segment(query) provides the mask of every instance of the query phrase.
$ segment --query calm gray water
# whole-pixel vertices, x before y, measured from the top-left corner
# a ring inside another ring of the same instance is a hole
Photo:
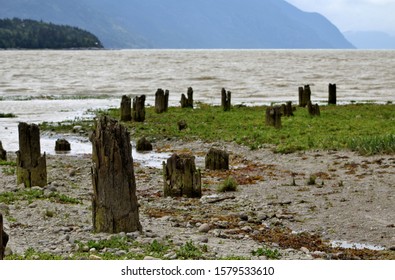
[[[338,101],[344,103],[354,101],[395,102],[395,51],[325,50],[106,50],[104,51],[0,51],[0,112],[17,114],[17,119],[0,119],[0,139],[7,150],[18,150],[16,130],[18,122],[22,121],[38,123],[44,121],[59,121],[83,116],[88,109],[119,106],[121,95],[147,95],[147,103],[153,105],[156,88],[170,89],[170,106],[178,106],[181,93],[186,93],[188,87],[193,87],[195,100],[207,103],[220,104],[220,92],[223,87],[232,92],[232,104],[243,103],[250,105],[270,104],[272,102],[297,101],[298,87],[309,83],[312,89],[312,98],[318,102],[326,102],[329,83],[336,83],[338,87]],[[74,100],[82,96],[84,100]]]

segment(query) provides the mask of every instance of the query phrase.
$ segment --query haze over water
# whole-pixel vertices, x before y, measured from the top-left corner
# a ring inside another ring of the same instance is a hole
[[[352,101],[395,102],[395,51],[327,50],[116,50],[94,51],[47,51],[0,51],[0,113],[15,113],[19,118],[9,119],[0,119],[0,139],[7,150],[17,150],[17,124],[21,121],[38,123],[44,121],[60,121],[81,116],[89,109],[119,106],[121,96],[125,94],[132,96],[145,94],[147,98],[146,104],[153,105],[155,93],[158,88],[170,89],[170,106],[179,106],[179,101],[182,93],[186,93],[189,86],[194,88],[194,99],[205,103],[220,104],[220,94],[223,87],[232,92],[232,104],[258,105],[289,101],[297,102],[299,85],[311,84],[313,102],[326,102],[329,83],[337,83],[339,103],[348,103]]]

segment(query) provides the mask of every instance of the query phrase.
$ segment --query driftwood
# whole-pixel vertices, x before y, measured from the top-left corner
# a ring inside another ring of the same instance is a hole
[[[309,85],[305,85],[304,87],[299,87],[299,106],[302,107],[306,107],[309,100],[310,102],[311,98],[311,90]]]
[[[136,148],[136,150],[140,152],[147,151],[152,151],[153,149],[152,145],[144,136],[137,141]]]
[[[184,93],[183,95],[182,93],[180,104],[181,102],[181,108],[193,108],[193,88],[191,87],[189,87],[187,93],[187,98]]]
[[[71,146],[69,142],[65,139],[57,139],[55,145],[55,151],[69,151],[71,150]]]
[[[266,125],[268,126],[272,126],[279,129],[280,128],[282,127],[281,118],[281,106],[276,106],[274,107],[268,107],[266,110]]]
[[[164,91],[163,89],[158,89],[155,95],[155,112],[158,113],[162,113],[167,111],[168,109],[169,91],[169,90]]]
[[[205,158],[205,168],[211,170],[229,170],[229,155],[230,154],[225,151],[219,150],[220,149],[211,148]]]
[[[139,212],[136,194],[136,187],[131,146],[129,133],[126,128],[107,116],[103,116],[97,121],[96,128],[91,137],[92,145],[93,146],[92,155],[93,160],[92,173],[93,193],[92,206],[93,215],[92,215],[94,230],[98,232],[104,232],[113,233],[141,231],[141,226],[139,219]]]
[[[0,143],[0,160],[2,160],[6,161],[7,159],[7,153],[5,149],[4,149],[1,140]]]
[[[144,122],[145,120],[145,104],[146,96],[144,95],[140,96],[136,96],[133,100],[133,108],[132,117],[133,121],[138,122]]]
[[[309,114],[311,116],[320,116],[320,109],[318,104],[312,104],[312,103],[310,100],[307,105]]]
[[[224,111],[230,111],[231,107],[231,93],[230,91],[226,91],[225,88],[222,88],[221,95],[221,106],[222,106]]]
[[[47,178],[46,157],[45,153],[41,157],[40,144],[40,134],[39,127],[35,124],[30,125],[25,123],[21,123],[18,125],[19,135],[19,151],[16,152],[17,156],[17,184],[23,184],[28,188],[35,186],[43,187],[47,185]]]
[[[131,98],[123,94],[120,107],[120,120],[123,121],[131,121],[132,119]]]
[[[8,242],[9,238],[8,234],[4,231],[3,224],[3,216],[1,212],[0,214],[0,260],[3,260],[5,255],[5,249]]]
[[[181,155],[174,154],[166,161],[168,162],[163,162],[164,188],[164,196],[179,197],[200,198],[202,194],[201,189],[201,175],[200,170],[196,169],[195,162],[195,157],[190,155],[183,154]]]
[[[329,84],[328,91],[329,95],[328,100],[328,104],[331,105],[336,105],[337,103],[337,88],[336,84]]]

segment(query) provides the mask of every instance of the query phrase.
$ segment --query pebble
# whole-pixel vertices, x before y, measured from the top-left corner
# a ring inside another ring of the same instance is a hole
[[[151,256],[146,256],[145,255],[144,260],[160,260],[162,259],[155,258]]]
[[[102,258],[96,255],[89,255],[89,260],[102,260]]]
[[[305,254],[309,254],[310,253],[309,249],[308,249],[305,247],[301,247],[300,250],[301,251],[305,253]]]
[[[206,223],[204,224],[203,224],[199,227],[198,231],[202,233],[206,233],[210,231],[210,226]]]

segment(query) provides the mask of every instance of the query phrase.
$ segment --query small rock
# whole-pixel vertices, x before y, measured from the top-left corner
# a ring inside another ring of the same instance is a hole
[[[395,246],[392,246],[388,249],[391,251],[395,251]]]
[[[249,226],[246,226],[242,228],[240,229],[247,232],[251,232],[252,230],[253,229]]]
[[[3,213],[8,213],[10,209],[9,206],[4,203],[0,203],[0,212]]]
[[[310,253],[309,249],[308,249],[305,247],[301,247],[300,250],[301,251],[305,253],[305,254],[309,254]]]
[[[151,256],[146,256],[145,255],[144,260],[160,260],[162,259],[155,258]]]
[[[239,218],[243,221],[248,221],[249,218],[247,214],[243,213],[240,213]]]
[[[204,233],[206,233],[210,231],[210,226],[206,223],[204,224],[203,224],[199,227],[198,231]]]
[[[102,260],[102,258],[96,255],[90,255],[89,258],[89,260]]]
[[[202,243],[208,243],[209,240],[208,237],[204,236],[200,236],[202,237],[198,237],[196,240],[197,242]]]
[[[177,254],[175,253],[169,253],[165,255],[164,254],[164,258],[169,260],[173,260],[177,259]]]

